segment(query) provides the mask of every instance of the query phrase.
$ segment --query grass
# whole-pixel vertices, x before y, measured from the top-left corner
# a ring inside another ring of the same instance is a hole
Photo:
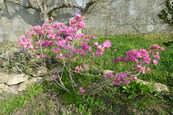
[[[41,85],[39,86],[34,86],[26,90],[26,92],[22,95],[18,95],[14,96],[9,99],[5,100],[6,101],[1,102],[0,107],[0,115],[5,115],[12,114],[15,109],[19,109],[19,108],[21,109],[27,102],[31,101],[34,97],[35,96],[36,96],[44,91],[45,86]]]
[[[120,56],[124,56],[126,51],[134,49],[143,49],[147,48],[155,43],[161,46],[165,47],[165,51],[160,53],[161,59],[157,66],[152,66],[152,72],[144,75],[140,75],[139,78],[148,81],[153,82],[157,82],[162,83],[168,86],[171,92],[166,92],[158,93],[153,90],[150,86],[146,86],[139,84],[132,83],[127,87],[117,87],[109,86],[111,87],[106,87],[97,94],[83,97],[83,96],[72,94],[67,93],[50,85],[46,85],[28,89],[23,95],[16,96],[4,101],[0,106],[0,115],[16,113],[21,114],[24,110],[28,110],[28,114],[38,115],[55,114],[69,115],[74,114],[82,114],[86,115],[93,114],[102,114],[100,115],[111,114],[173,114],[173,77],[173,43],[168,46],[164,46],[163,43],[170,41],[173,41],[171,35],[151,34],[152,35],[135,36],[131,35],[125,36],[118,36],[98,37],[101,44],[105,40],[110,40],[113,46],[106,52],[104,56],[100,57],[94,59],[94,65],[101,70],[112,70],[116,72],[128,71],[132,64],[117,63],[116,65],[112,63],[115,58]],[[77,75],[78,80],[85,84],[86,84],[100,78],[98,77],[85,76]],[[58,97],[54,95],[49,95],[49,92],[45,92],[45,89],[50,89],[54,92],[58,93]],[[98,74],[98,71],[92,70],[93,74]],[[59,99],[58,103],[55,103],[54,99]],[[80,63],[80,61],[75,63],[77,64]],[[28,105],[34,105],[32,107]],[[52,110],[52,113],[48,112]],[[81,58],[81,63],[83,61]],[[42,107],[39,109],[40,105]]]

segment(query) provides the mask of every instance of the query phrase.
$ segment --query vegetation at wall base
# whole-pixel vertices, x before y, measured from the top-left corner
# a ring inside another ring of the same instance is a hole
[[[82,114],[86,115],[101,114],[173,114],[173,83],[172,85],[173,77],[173,70],[172,72],[173,64],[173,45],[165,46],[163,43],[168,41],[172,39],[171,36],[159,35],[147,35],[143,36],[115,36],[99,37],[99,43],[106,39],[111,41],[113,45],[110,50],[108,50],[104,56],[97,58],[95,65],[98,68],[102,70],[108,69],[116,72],[127,71],[127,67],[132,65],[125,63],[119,63],[116,65],[110,64],[115,57],[123,56],[126,51],[133,49],[146,48],[151,45],[156,43],[166,48],[165,49],[165,52],[161,52],[161,58],[160,62],[157,67],[153,66],[152,72],[139,76],[139,78],[146,81],[162,83],[169,87],[169,92],[163,92],[159,93],[155,91],[152,87],[148,85],[144,85],[140,83],[132,82],[126,86],[106,86],[97,93],[89,96],[77,95],[72,93],[70,94],[48,82],[40,86],[35,86],[28,89],[25,93],[11,98],[1,102],[0,109],[0,115],[9,114],[19,115],[20,114],[33,114],[37,115],[56,114],[68,115],[73,114]],[[78,82],[80,83],[97,82],[101,76],[94,78],[86,75],[85,82]],[[80,77],[77,79],[80,81],[84,80],[84,76],[79,74],[75,74]],[[89,70],[91,71],[97,75],[97,70]],[[76,66],[79,62],[76,62]]]

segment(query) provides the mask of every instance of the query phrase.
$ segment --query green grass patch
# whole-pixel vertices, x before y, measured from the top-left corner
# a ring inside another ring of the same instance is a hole
[[[160,93],[156,93],[154,89],[150,86],[143,85],[139,83],[132,83],[127,86],[122,87],[122,86],[117,87],[113,86],[106,87],[97,94],[89,96],[84,97],[80,95],[66,93],[60,89],[53,87],[49,87],[57,92],[60,96],[61,103],[66,107],[70,114],[85,114],[83,115],[96,114],[149,114],[151,113],[156,114],[173,114],[172,105],[173,107],[173,83],[172,85],[173,77],[173,45],[165,46],[162,44],[169,41],[173,41],[171,35],[162,35],[158,34],[156,35],[152,34],[141,36],[143,35],[136,36],[132,35],[126,36],[116,36],[98,37],[99,43],[103,43],[106,40],[110,40],[112,44],[112,47],[106,51],[104,55],[100,57],[91,58],[87,55],[84,59],[89,60],[89,63],[84,62],[83,58],[79,58],[77,62],[73,63],[72,67],[74,70],[76,66],[81,65],[87,64],[91,65],[91,62],[94,66],[89,71],[89,73],[94,75],[94,76],[75,74],[73,78],[83,85],[87,85],[100,79],[103,76],[97,76],[101,70],[112,70],[116,72],[128,72],[134,65],[131,63],[123,63],[113,64],[113,60],[117,57],[121,56],[125,56],[126,51],[134,49],[145,49],[154,44],[157,44],[165,48],[165,51],[160,53],[161,58],[157,66],[152,65],[151,69],[151,73],[144,74],[139,76],[139,78],[148,81],[153,82],[157,82],[162,83],[168,86],[171,91],[166,93],[164,92]],[[12,113],[16,109],[20,109],[29,102],[32,102],[34,96],[38,95],[45,89],[47,89],[47,86],[43,86],[35,87],[28,89],[24,95],[15,96],[8,100],[5,100],[0,106],[0,114],[8,114]],[[63,80],[67,80],[64,84],[69,88],[70,87],[69,78],[67,72],[65,72]],[[38,110],[33,114],[45,114],[42,110]],[[47,107],[52,109],[51,104]]]
[[[21,95],[17,95],[10,98],[2,102],[1,101],[0,108],[0,115],[8,115],[12,114],[15,109],[22,109],[26,103],[27,104],[30,101],[36,96],[44,91],[45,87],[44,85],[40,85],[38,86],[34,86],[30,88],[27,89],[25,93]]]

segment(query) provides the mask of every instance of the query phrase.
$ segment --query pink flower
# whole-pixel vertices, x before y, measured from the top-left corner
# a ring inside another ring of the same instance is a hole
[[[145,74],[146,68],[144,66],[141,70],[142,74]]]
[[[64,47],[66,43],[66,41],[64,40],[60,40],[62,41],[58,41],[57,44],[58,47]]]
[[[62,23],[53,23],[52,26],[54,28],[58,28],[64,26],[64,24]]]
[[[53,17],[50,17],[49,22],[53,21],[54,20]]]
[[[107,40],[101,45],[106,48],[110,48],[111,46],[111,42],[108,40]]]
[[[115,76],[117,76],[116,79],[117,81],[121,81],[123,79],[129,77],[126,75],[130,74],[126,72],[124,73],[119,73]]]
[[[84,56],[86,56],[87,55],[86,51],[85,51],[82,49],[75,49],[71,52],[73,53],[80,54]]]
[[[36,55],[37,58],[44,58],[49,57],[45,54],[41,55]]]
[[[57,53],[61,50],[58,48],[54,48],[51,50],[55,53]]]
[[[151,72],[150,68],[148,67],[147,66],[146,71]]]
[[[43,24],[42,28],[43,27],[44,28],[45,27],[46,28],[51,26],[48,24]]]
[[[158,61],[157,60],[153,60],[153,64],[157,65],[158,63]]]
[[[44,58],[48,57],[46,54],[44,54],[42,55],[40,56]]]
[[[144,57],[143,62],[147,64],[150,64],[151,60],[152,59],[148,57]]]
[[[150,46],[149,49],[151,49],[155,50],[153,49],[158,50],[156,49],[163,51],[164,49],[164,47],[161,47],[156,44],[153,44],[153,46]]]
[[[72,109],[73,112],[76,112],[76,109]]]
[[[76,15],[73,20],[70,21],[70,26],[73,27],[81,28],[85,27],[84,17],[79,14],[76,14]]]
[[[84,89],[80,87],[79,91],[81,94],[85,92],[85,90]]]
[[[60,54],[56,56],[57,59],[61,59],[65,57],[65,55],[61,54]]]
[[[160,59],[160,56],[159,55],[155,55],[152,57],[159,59]]]
[[[114,81],[114,85],[118,86],[120,83],[120,81]]]
[[[141,70],[143,67],[142,66],[138,64],[136,67],[136,69]]]
[[[162,47],[158,48],[162,51],[164,51],[164,47]]]
[[[85,69],[89,67],[88,65],[83,65],[83,69],[84,67]]]
[[[93,44],[94,46],[98,46],[100,44],[98,42],[94,42]]]
[[[93,55],[98,56],[102,56],[104,53],[102,51],[98,50],[94,53],[93,54]]]
[[[23,46],[25,48],[30,48],[30,49],[34,48],[32,44],[32,39],[30,38],[26,38],[25,36],[21,36],[19,39],[19,46]]]
[[[87,44],[82,44],[78,45],[85,51],[87,50],[91,51],[91,46]]]
[[[53,31],[55,30],[52,29],[48,30],[49,35],[50,34],[53,34],[55,32]]]
[[[127,57],[124,57],[123,60],[125,62],[127,62],[131,60]]]
[[[159,52],[155,52],[156,55],[159,55]]]
[[[52,75],[53,80],[54,79],[57,79],[57,75]]]
[[[137,77],[133,76],[130,78],[133,80],[137,80]]]
[[[115,75],[111,73],[107,73],[109,74],[106,74],[105,79],[106,79],[110,78],[114,76]]]
[[[49,34],[48,33],[47,38],[52,39],[50,38],[55,39],[55,36],[57,35],[53,34]]]
[[[84,69],[80,66],[78,66],[75,68],[75,72],[79,72],[80,71]]]
[[[106,50],[104,49],[106,48],[101,45],[98,45],[97,48],[98,50],[102,51]]]
[[[40,58],[40,55],[36,55],[37,58]]]
[[[115,59],[114,62],[115,64],[120,61],[123,60],[123,57],[119,57]]]
[[[130,83],[130,80],[125,80],[123,84],[126,85]]]

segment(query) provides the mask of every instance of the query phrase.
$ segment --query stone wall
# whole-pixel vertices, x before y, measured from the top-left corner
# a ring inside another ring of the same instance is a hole
[[[23,33],[25,31],[30,27],[34,25],[42,24],[41,23],[40,18],[38,13],[32,10],[26,10],[20,7],[17,7],[13,5],[11,5],[7,7],[0,11],[0,42],[11,41],[17,41],[19,36],[21,36]],[[1,7],[3,5],[1,4],[0,4]],[[3,1],[4,0],[0,0],[1,1]],[[1,3],[3,2],[0,2]]]
[[[168,25],[164,24],[157,16],[159,12],[164,6],[164,0],[98,0],[97,4],[90,8],[89,12],[85,14],[87,26],[87,28],[83,30],[84,32],[88,34],[99,35],[110,35],[123,34],[144,33],[155,32],[166,31],[169,29]],[[17,7],[13,5],[7,5],[9,6],[0,11],[0,42],[11,41],[17,41],[19,36],[20,36],[30,27],[35,25],[42,24],[42,22],[39,14],[31,9],[30,10],[26,10],[20,7]],[[62,9],[54,13],[53,12],[53,17],[58,21],[63,22],[68,21],[68,18],[72,17],[77,11],[73,9],[67,8],[69,9]],[[0,9],[2,5],[4,0],[0,0]]]
[[[171,28],[166,24],[164,24],[162,20],[159,19],[157,15],[159,14],[160,10],[162,10],[164,6],[164,1],[166,0],[100,0],[100,2],[96,4],[94,8],[90,10],[90,12],[84,16],[88,17],[87,18],[87,27],[84,31],[86,32],[84,33],[91,33],[97,35],[109,35],[139,33],[146,33],[164,31],[166,31]]]

